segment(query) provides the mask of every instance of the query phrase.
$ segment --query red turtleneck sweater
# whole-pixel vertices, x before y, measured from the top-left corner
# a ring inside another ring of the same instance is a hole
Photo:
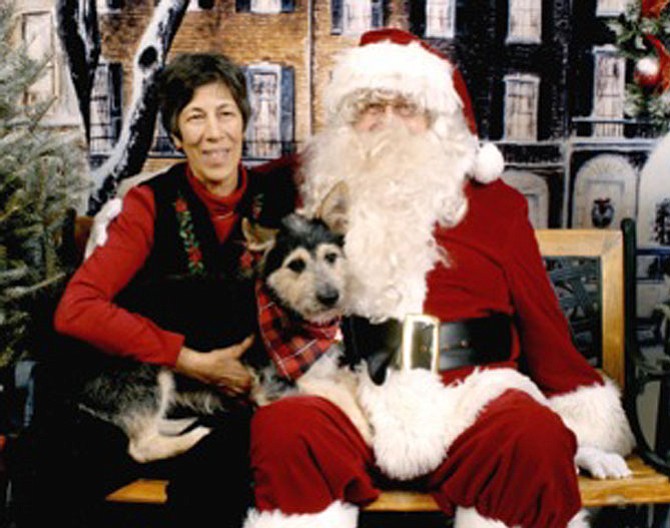
[[[152,249],[154,233],[155,205],[153,192],[149,186],[139,186],[130,190],[124,198],[122,212],[108,227],[108,240],[104,246],[97,248],[75,273],[65,291],[55,315],[55,327],[57,331],[89,343],[110,354],[129,357],[142,361],[170,366],[174,366],[185,336],[164,330],[145,317],[127,311],[115,305],[113,300],[143,266]],[[247,174],[244,167],[240,165],[238,186],[234,192],[227,196],[214,195],[187,169],[188,180],[196,194],[206,206],[220,242],[225,241],[230,234],[238,217],[236,209],[247,188]]]

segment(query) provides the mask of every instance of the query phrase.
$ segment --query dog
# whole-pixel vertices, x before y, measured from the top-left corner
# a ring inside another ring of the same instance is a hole
[[[199,417],[226,411],[233,402],[219,390],[180,375],[167,368],[145,363],[125,363],[121,366],[104,371],[84,383],[77,405],[79,409],[120,428],[128,438],[128,452],[132,458],[141,463],[169,458],[187,451],[212,431],[205,425],[194,425]],[[248,248],[253,251],[263,250],[256,291],[284,314],[283,319],[293,325],[315,325],[320,328],[337,320],[341,316],[346,278],[346,262],[342,248],[343,238],[321,218],[309,219],[295,213],[284,218],[278,231],[250,227],[249,222],[242,225]],[[255,405],[265,405],[279,398],[302,392],[319,394],[353,410],[352,415],[359,412],[350,401],[348,382],[333,378],[332,372],[342,371],[338,357],[342,350],[336,346],[326,353],[295,384],[278,370],[269,353],[254,356],[248,363],[254,381],[250,397]],[[272,338],[260,323],[256,340],[264,345],[272,344]],[[331,218],[337,225],[338,219],[335,203]],[[186,413],[186,417],[174,419],[175,413]],[[364,420],[361,415],[352,418],[357,421]],[[329,217],[325,209],[321,217]],[[259,304],[259,310],[267,307]]]

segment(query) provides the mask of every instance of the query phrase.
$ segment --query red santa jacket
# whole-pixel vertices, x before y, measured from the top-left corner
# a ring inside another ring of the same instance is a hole
[[[438,242],[448,253],[449,266],[439,264],[428,277],[428,292],[424,311],[446,321],[486,316],[497,312],[512,316],[516,325],[510,361],[507,365],[516,368],[521,354],[529,367],[532,379],[547,396],[568,392],[579,386],[602,383],[600,376],[573,346],[569,328],[547,276],[528,216],[526,200],[521,194],[498,179],[490,184],[469,183],[466,192],[468,199],[468,211],[464,219],[454,228],[435,230]],[[462,377],[467,371],[451,371],[444,374],[446,382]]]

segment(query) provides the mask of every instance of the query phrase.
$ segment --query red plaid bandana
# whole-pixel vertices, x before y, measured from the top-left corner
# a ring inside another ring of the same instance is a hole
[[[309,369],[314,362],[329,349],[331,345],[339,339],[340,333],[340,322],[339,318],[327,324],[321,325],[313,324],[300,319],[293,318],[272,299],[260,280],[256,286],[256,294],[260,333],[266,348],[280,375],[295,381]]]

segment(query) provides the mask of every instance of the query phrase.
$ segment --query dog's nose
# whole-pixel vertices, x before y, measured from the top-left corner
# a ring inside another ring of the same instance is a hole
[[[322,292],[317,293],[317,299],[323,306],[330,307],[334,306],[338,301],[340,296],[338,291],[335,289],[329,289]]]

